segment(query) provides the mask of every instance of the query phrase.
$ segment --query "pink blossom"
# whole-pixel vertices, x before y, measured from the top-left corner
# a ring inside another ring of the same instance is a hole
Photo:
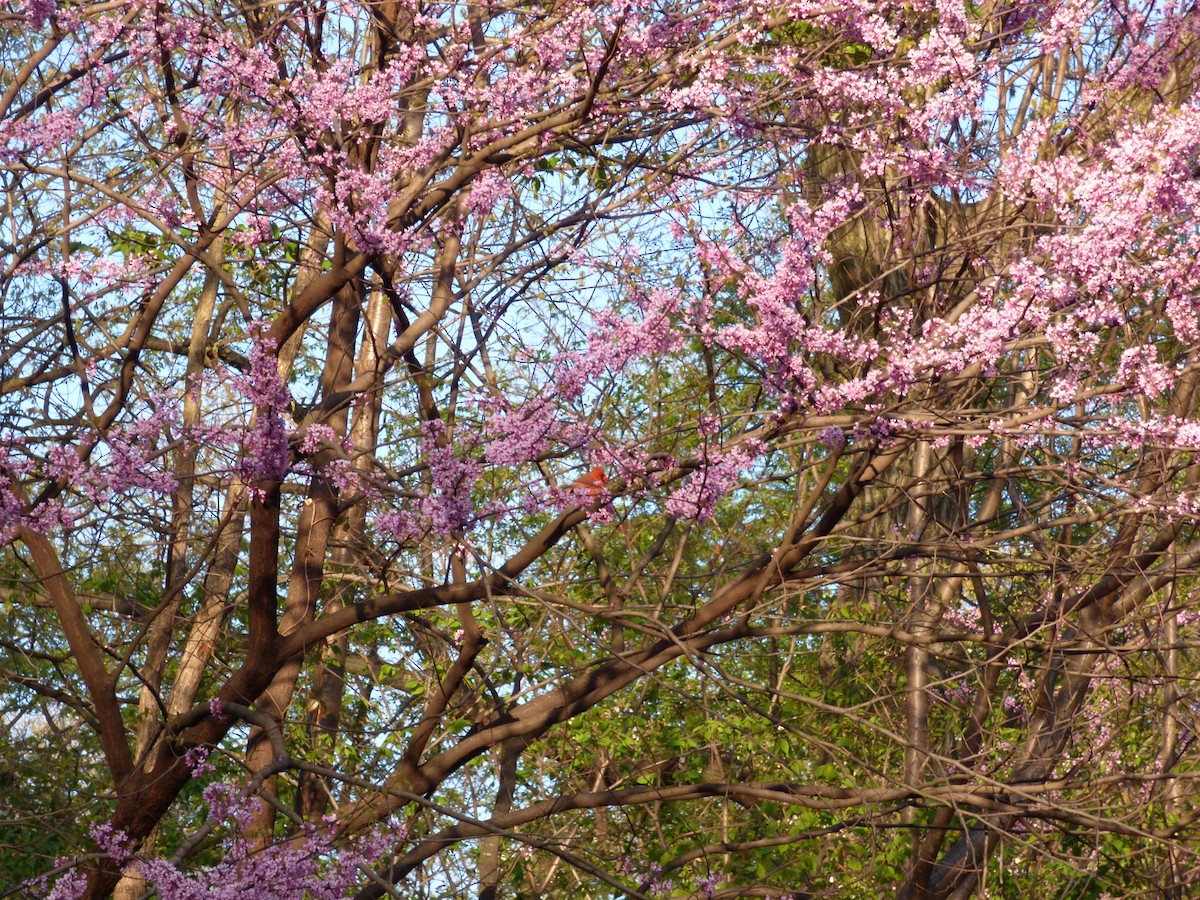
[[[56,10],[56,0],[23,0],[21,7],[27,26],[33,30],[40,30],[45,26]]]
[[[291,396],[279,375],[278,364],[273,343],[258,333],[251,340],[249,373],[237,379],[237,385],[241,393],[253,406],[255,411],[253,423],[247,430],[242,441],[242,454],[238,467],[239,476],[249,485],[282,480],[286,475],[290,466],[288,430],[282,414],[291,403]]]
[[[1158,396],[1170,390],[1174,383],[1174,376],[1170,369],[1158,361],[1156,348],[1150,346],[1140,346],[1123,351],[1116,376],[1118,381],[1131,384],[1142,394],[1148,397]]]
[[[740,474],[760,457],[765,448],[754,442],[747,442],[726,450],[706,453],[704,464],[689,475],[682,485],[674,490],[665,506],[669,513],[678,517],[703,522],[712,517],[717,502],[731,490]]]

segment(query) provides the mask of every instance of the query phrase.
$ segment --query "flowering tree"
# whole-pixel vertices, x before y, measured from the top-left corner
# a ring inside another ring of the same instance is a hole
[[[7,869],[59,896],[302,896],[877,896],[885,884],[901,897],[1027,896],[1032,884],[1091,897],[1154,886],[1174,897],[1197,877],[1192,643],[1200,620],[1190,581],[1199,560],[1200,106],[1190,93],[1200,19],[1185,1],[817,2],[274,3],[25,0],[3,14],[0,169],[4,190],[0,482],[3,707],[16,789],[3,802]],[[49,767],[70,746],[71,771]]]

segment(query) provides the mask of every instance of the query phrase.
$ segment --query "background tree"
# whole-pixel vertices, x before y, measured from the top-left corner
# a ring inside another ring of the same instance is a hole
[[[1190,93],[1198,17],[1189,2],[661,4],[569,2],[536,4],[127,2],[67,5],[28,0],[3,15],[0,163],[4,189],[0,483],[4,756],[15,760],[3,801],[0,867],[14,892],[74,896],[449,896],[936,897],[1182,893],[1196,877],[1194,776],[1197,385],[1200,109]]]

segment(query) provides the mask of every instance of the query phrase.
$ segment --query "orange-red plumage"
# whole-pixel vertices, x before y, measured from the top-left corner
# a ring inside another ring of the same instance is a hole
[[[569,489],[586,491],[591,497],[598,497],[602,492],[608,481],[607,477],[602,467],[596,466],[570,484]]]

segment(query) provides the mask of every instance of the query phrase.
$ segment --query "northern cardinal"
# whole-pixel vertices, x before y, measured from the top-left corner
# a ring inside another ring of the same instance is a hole
[[[569,485],[569,490],[585,491],[590,497],[595,498],[600,496],[609,480],[601,466],[595,466],[588,472],[581,476]]]

